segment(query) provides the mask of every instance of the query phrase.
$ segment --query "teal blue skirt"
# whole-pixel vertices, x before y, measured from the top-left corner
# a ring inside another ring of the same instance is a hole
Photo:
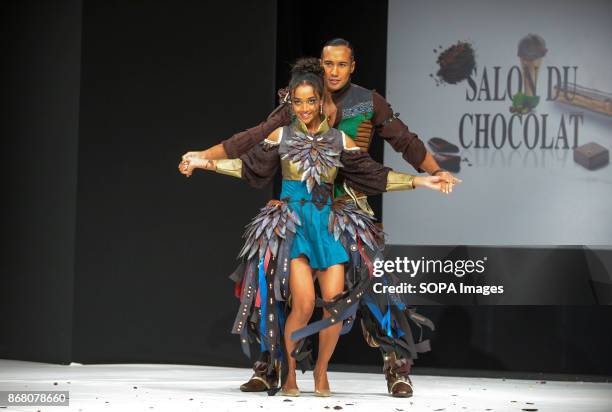
[[[335,239],[328,229],[328,223],[330,211],[331,196],[323,207],[319,209],[311,202],[312,194],[307,191],[306,182],[283,179],[280,199],[287,201],[290,208],[297,213],[301,221],[301,225],[297,226],[290,255],[291,259],[304,255],[309,261],[311,268],[318,270],[324,270],[333,265],[348,262],[349,258],[347,252],[341,242]],[[301,202],[302,198],[306,202]]]

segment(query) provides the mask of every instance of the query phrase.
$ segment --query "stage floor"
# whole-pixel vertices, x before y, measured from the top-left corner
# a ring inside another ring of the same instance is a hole
[[[572,411],[591,412],[612,410],[612,383],[598,383],[428,376],[412,376],[416,395],[407,399],[396,399],[387,395],[383,374],[331,372],[329,376],[334,396],[327,398],[313,397],[312,373],[300,374],[297,379],[303,394],[300,398],[270,397],[263,393],[244,394],[237,387],[250,376],[250,370],[236,368],[150,364],[80,365],[67,366],[7,360],[0,360],[0,390],[21,390],[37,391],[67,390],[70,394],[70,407],[7,407],[1,411],[168,411],[269,411],[342,410],[347,412],[368,411],[428,411],[496,411],[524,411],[555,412]]]

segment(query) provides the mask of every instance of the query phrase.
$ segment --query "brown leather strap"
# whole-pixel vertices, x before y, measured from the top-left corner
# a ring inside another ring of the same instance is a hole
[[[364,152],[368,151],[373,133],[373,126],[371,120],[366,120],[361,122],[357,129],[357,133],[354,139],[357,146]]]

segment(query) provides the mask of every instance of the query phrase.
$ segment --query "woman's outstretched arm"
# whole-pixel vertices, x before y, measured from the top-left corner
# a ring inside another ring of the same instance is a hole
[[[367,195],[374,195],[390,191],[406,190],[410,190],[423,187],[449,194],[452,190],[453,183],[448,184],[444,177],[436,176],[416,176],[409,174],[394,171],[390,168],[386,167],[372,159],[367,152],[362,152],[354,142],[343,133],[344,146],[344,150],[341,156],[341,162],[343,165],[339,172],[339,176],[343,178],[353,188]]]
[[[280,128],[268,135],[264,142],[257,145],[249,151],[238,158],[232,159],[224,159],[216,160],[204,159],[198,156],[187,156],[179,164],[179,171],[189,178],[195,169],[200,169],[214,171],[218,173],[236,177],[244,180],[252,186],[258,188],[266,186],[274,177],[279,165],[278,145],[280,144]]]

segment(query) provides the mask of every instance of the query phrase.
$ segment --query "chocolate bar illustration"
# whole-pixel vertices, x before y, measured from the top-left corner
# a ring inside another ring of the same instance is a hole
[[[461,157],[456,155],[449,155],[437,153],[434,153],[433,156],[436,161],[440,167],[450,172],[454,173],[458,173],[460,170],[460,165]]]
[[[460,156],[449,154],[447,153],[459,153],[459,147],[440,137],[432,137],[427,142],[433,152],[433,157],[441,168],[453,173],[458,173],[460,170],[460,164],[461,160]]]
[[[577,163],[590,170],[594,170],[609,164],[609,150],[602,146],[594,142],[591,142],[575,148],[574,151],[574,161]]]
[[[438,137],[433,137],[428,140],[428,144],[432,151],[437,153],[441,152],[442,153],[459,153],[459,148],[455,145],[442,138]]]
[[[607,115],[612,117],[612,94],[584,87],[568,82],[566,88],[556,86],[554,87],[555,91],[559,93],[557,101],[574,106],[580,107]]]

